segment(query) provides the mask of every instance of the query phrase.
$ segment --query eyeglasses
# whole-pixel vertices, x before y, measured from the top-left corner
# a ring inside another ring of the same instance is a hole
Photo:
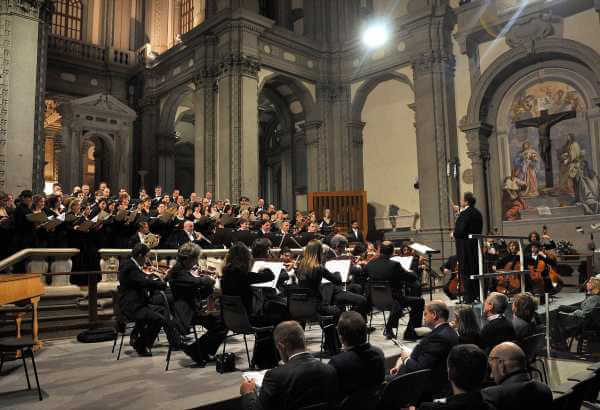
[[[494,361],[494,360],[503,361],[505,360],[501,358],[496,356],[489,356],[488,358],[488,362],[490,363]]]

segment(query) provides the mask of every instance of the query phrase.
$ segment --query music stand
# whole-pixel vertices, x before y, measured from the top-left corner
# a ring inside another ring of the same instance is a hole
[[[427,260],[429,272],[429,285],[430,301],[433,300],[433,280],[431,272],[432,272],[432,255],[441,253],[439,250],[436,250],[425,245],[415,242],[407,246],[414,250],[418,253],[422,255],[427,256]]]

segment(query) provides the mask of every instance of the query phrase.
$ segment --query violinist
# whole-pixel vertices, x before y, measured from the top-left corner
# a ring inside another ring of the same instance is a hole
[[[152,356],[150,350],[162,326],[166,323],[165,318],[166,312],[164,307],[150,303],[148,291],[154,289],[166,289],[166,284],[161,281],[151,279],[144,273],[142,267],[146,261],[149,248],[142,244],[138,244],[133,248],[131,258],[120,267],[118,275],[120,284],[119,293],[119,302],[121,314],[129,321],[135,321],[135,327],[132,334],[139,335],[131,342],[139,356]]]
[[[367,287],[368,277],[364,269],[364,268],[375,256],[368,254],[367,247],[362,243],[357,243],[353,248],[351,253],[352,255],[352,263],[349,277],[349,281],[346,287],[348,291],[356,294],[365,296]]]
[[[214,292],[215,279],[208,275],[196,272],[197,265],[201,250],[199,246],[191,242],[187,242],[178,248],[176,263],[169,271],[167,278],[173,294],[173,310],[185,333],[196,324],[202,325],[208,331],[194,343],[183,347],[184,352],[189,356],[199,365],[204,367],[211,356],[215,355],[219,346],[226,336],[227,330],[219,317],[206,314],[202,311],[202,301]]]

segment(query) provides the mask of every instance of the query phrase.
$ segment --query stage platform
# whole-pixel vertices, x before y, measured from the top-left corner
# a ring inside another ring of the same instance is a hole
[[[81,409],[89,410],[110,408],[127,409],[238,409],[239,393],[242,371],[248,368],[242,337],[229,338],[227,352],[235,352],[238,359],[237,367],[240,371],[222,375],[216,372],[214,363],[210,363],[206,368],[197,368],[183,352],[175,352],[172,356],[169,372],[165,372],[166,338],[162,335],[158,346],[153,349],[154,356],[149,358],[138,357],[130,346],[126,336],[120,361],[116,361],[116,354],[111,354],[112,342],[82,344],[73,339],[46,341],[45,346],[35,355],[44,399],[38,402],[37,392],[24,390],[27,385],[21,361],[5,363],[0,378],[0,409],[54,410]],[[551,385],[558,385],[571,375],[585,369],[590,362],[551,359],[549,364]],[[383,317],[379,314],[374,316],[375,331],[371,335],[371,342],[384,350],[389,368],[393,365],[401,350],[393,341],[385,340],[382,334]],[[310,351],[319,352],[321,330],[316,324],[306,331]],[[573,299],[583,294],[563,294],[556,300],[557,306]],[[33,372],[28,359],[29,372],[33,383]],[[435,294],[435,298],[446,299],[443,295]],[[253,346],[253,339],[249,337],[249,345]],[[401,325],[400,334],[405,329]],[[407,342],[408,347],[415,344]]]

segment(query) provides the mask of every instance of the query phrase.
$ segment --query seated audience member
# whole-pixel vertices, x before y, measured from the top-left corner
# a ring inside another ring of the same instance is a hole
[[[381,244],[380,251],[380,256],[367,264],[364,269],[370,280],[376,282],[390,282],[395,303],[392,308],[384,333],[387,339],[391,339],[395,337],[393,329],[398,327],[398,321],[402,314],[402,309],[408,305],[410,308],[410,316],[408,324],[403,337],[406,340],[416,340],[417,337],[414,329],[422,326],[424,301],[422,297],[407,296],[403,293],[403,289],[408,285],[413,284],[417,279],[416,275],[403,269],[400,263],[390,260],[393,255],[394,249],[393,242],[386,241]]]
[[[594,309],[600,307],[600,275],[595,276],[590,278],[586,284],[586,297],[580,306],[568,306],[560,305],[558,311],[564,314],[558,314],[558,322],[561,335],[564,339],[574,336],[576,334],[579,327],[585,320],[591,318],[591,315]]]
[[[393,368],[389,371],[391,376],[397,376],[424,369],[432,369],[432,376],[430,386],[430,392],[434,398],[445,397],[449,392],[449,388],[447,375],[446,362],[448,354],[453,347],[458,344],[458,336],[454,330],[448,325],[449,311],[447,305],[442,301],[438,300],[434,300],[425,305],[423,318],[426,326],[432,329],[431,333],[422,338],[412,351],[402,350],[400,357]]]
[[[246,379],[240,385],[241,403],[241,409],[246,410],[294,410],[322,403],[328,404],[328,408],[336,408],[338,396],[338,382],[335,370],[330,366],[322,363],[306,351],[304,333],[301,326],[296,321],[286,321],[278,325],[274,332],[274,340],[284,364],[266,372],[260,390],[260,394],[257,394],[255,381]]]
[[[508,341],[514,341],[516,338],[515,331],[510,320],[503,315],[508,306],[508,298],[504,294],[496,292],[491,292],[484,303],[484,311],[487,321],[484,325],[481,332],[482,347],[488,351],[498,344]]]
[[[491,404],[498,410],[531,409],[537,409],[552,408],[552,392],[545,384],[532,380],[527,370],[526,356],[520,347],[511,342],[505,342],[492,349],[488,359],[491,369],[491,373],[496,385],[482,390],[482,394],[485,401]]]
[[[170,269],[168,279],[173,295],[173,309],[176,317],[186,331],[196,324],[200,324],[207,330],[196,342],[191,345],[183,347],[184,352],[190,356],[198,365],[204,366],[211,356],[215,355],[218,348],[226,336],[227,330],[218,317],[201,313],[202,300],[213,293],[215,281],[209,276],[201,274],[195,270],[201,250],[198,245],[189,242],[184,244],[179,248],[175,265]]]
[[[535,317],[537,306],[537,302],[531,294],[527,293],[519,294],[514,297],[512,305],[513,317],[512,323],[515,332],[516,340],[522,340],[536,333],[536,328]]]
[[[468,305],[457,305],[455,312],[455,320],[449,323],[457,332],[459,337],[459,344],[473,344],[481,347],[482,343],[480,334],[481,330],[475,313],[472,307]]]
[[[385,358],[381,349],[371,345],[367,342],[367,329],[365,320],[358,312],[348,311],[341,314],[337,327],[344,351],[335,356],[328,363],[336,369],[339,382],[340,393],[345,396],[349,396],[357,391],[379,386],[385,379]]]
[[[165,316],[166,312],[165,307],[151,304],[149,300],[148,290],[155,289],[166,289],[166,284],[162,281],[152,279],[142,271],[142,267],[145,263],[149,248],[142,244],[138,244],[133,248],[131,258],[120,267],[118,277],[120,283],[119,290],[119,300],[120,310],[126,319],[135,321],[135,327],[132,334],[139,335],[131,342],[139,356],[152,356],[150,350],[161,328],[165,323]]]
[[[436,400],[432,403],[424,403],[418,408],[421,410],[436,409],[457,410],[492,410],[493,408],[489,403],[485,402],[482,396],[481,389],[483,383],[487,375],[488,366],[486,354],[478,347],[472,344],[464,344],[453,347],[448,356],[447,363],[447,368],[448,376],[452,390],[452,396]]]

